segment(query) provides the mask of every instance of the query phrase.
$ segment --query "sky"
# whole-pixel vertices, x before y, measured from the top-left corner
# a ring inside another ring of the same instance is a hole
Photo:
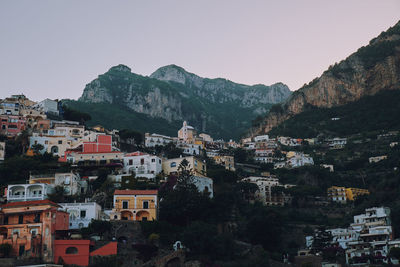
[[[170,64],[176,64],[197,75],[210,78],[222,77],[243,84],[271,84],[282,81],[293,91],[317,77],[331,65],[345,58],[385,30],[392,26],[400,20],[400,0],[337,0],[333,1],[311,0],[294,1],[290,0],[203,0],[199,1],[187,0],[111,0],[107,1],[97,0],[1,0],[0,5],[0,98],[22,93],[36,101],[47,98],[56,99],[76,99],[80,97],[86,84],[116,64],[126,64],[136,73],[147,76],[160,67]]]

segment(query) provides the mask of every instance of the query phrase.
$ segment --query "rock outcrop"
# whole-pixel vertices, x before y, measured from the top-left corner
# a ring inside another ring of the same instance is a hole
[[[369,45],[361,48],[356,52],[341,62],[332,66],[320,76],[293,93],[283,104],[274,106],[258,127],[252,129],[251,134],[267,133],[274,127],[291,117],[302,112],[309,106],[322,107],[331,107],[346,104],[357,100],[364,96],[373,95],[382,90],[395,90],[400,89],[400,22],[387,31],[382,33],[376,38],[370,41]]]
[[[187,120],[199,130],[213,132],[214,128],[221,128],[214,131],[217,136],[224,131],[230,132],[233,128],[244,132],[250,125],[251,120],[261,114],[265,114],[272,105],[283,101],[288,98],[291,93],[288,87],[281,82],[270,86],[260,85],[249,86],[235,83],[225,79],[209,79],[200,77],[175,65],[170,65],[160,68],[148,77],[143,76],[132,73],[129,67],[122,65],[112,67],[109,71],[87,84],[79,101],[89,103],[107,103],[122,106],[135,112],[145,114],[155,118],[161,118],[170,122]]]

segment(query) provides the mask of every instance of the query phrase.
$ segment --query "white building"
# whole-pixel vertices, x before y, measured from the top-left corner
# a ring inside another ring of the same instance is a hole
[[[290,197],[286,195],[282,192],[279,194],[272,194],[272,188],[275,187],[280,186],[284,188],[288,188],[294,185],[284,185],[280,184],[279,179],[274,176],[264,177],[251,176],[241,180],[241,182],[247,182],[252,183],[257,185],[258,189],[255,194],[255,198],[259,201],[265,205],[283,205],[290,200]]]
[[[273,150],[262,149],[258,149],[255,151],[255,155],[254,160],[258,162],[267,163],[272,163],[274,162],[274,158],[273,156],[274,154]]]
[[[344,147],[347,143],[347,138],[342,138],[336,137],[332,139],[327,139],[326,142],[329,146],[330,148],[335,149],[339,149],[344,148]]]
[[[169,137],[170,136],[161,135],[153,133],[154,134],[145,133],[145,147],[166,146],[169,143],[177,143],[177,138]]]
[[[59,203],[63,208],[63,209],[69,213],[69,229],[78,229],[88,227],[89,223],[93,220],[103,220],[105,215],[102,214],[102,209],[100,205],[94,202],[90,203]]]
[[[157,174],[161,173],[162,169],[162,162],[160,158],[154,155],[151,155],[137,151],[129,154],[125,154],[123,158],[123,165],[124,163],[123,172],[124,174],[128,174],[135,173],[137,177],[144,177],[150,179],[154,179]]]
[[[83,144],[84,130],[84,126],[82,125],[55,124],[53,129],[50,129],[41,133],[35,133],[29,138],[30,142],[30,148],[34,145],[39,144],[43,146],[43,149],[39,152],[43,153],[45,152],[50,153],[56,156],[62,157],[67,149],[73,149]]]
[[[269,140],[269,136],[267,135],[262,135],[254,137],[254,141],[257,142],[267,141]]]
[[[58,105],[58,101],[49,99],[48,98],[36,104],[35,107],[37,107],[43,110],[44,112],[49,113],[55,114],[57,115],[59,114]]]
[[[0,162],[4,161],[5,157],[5,142],[0,142]]]
[[[8,185],[7,190],[7,201],[10,202],[25,201],[42,200],[47,199],[48,195],[49,194],[53,192],[53,189],[50,185],[46,184],[41,184],[37,183],[39,184],[20,184]]]
[[[184,154],[189,155],[200,155],[202,147],[202,145],[196,144],[180,144],[176,147],[178,147],[182,149]]]
[[[86,181],[82,181],[79,175],[71,172],[69,173],[56,173],[55,176],[55,181],[54,185],[57,186],[63,186],[65,195],[77,195],[85,193],[87,189],[87,185]]]
[[[307,165],[314,165],[313,158],[306,154],[300,153],[296,153],[294,156],[287,159],[286,163],[287,167],[291,168],[295,168],[300,167]]]
[[[387,155],[382,155],[384,156],[380,156],[370,157],[369,159],[369,163],[376,163],[383,160],[387,159]]]

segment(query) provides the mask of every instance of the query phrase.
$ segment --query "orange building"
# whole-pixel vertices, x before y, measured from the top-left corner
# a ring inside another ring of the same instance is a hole
[[[64,264],[82,266],[88,266],[90,261],[90,257],[93,257],[115,255],[117,254],[117,242],[111,242],[93,251],[89,250],[95,245],[95,241],[85,240],[55,240],[55,245],[54,262],[60,264]]]
[[[115,190],[114,195],[114,207],[110,215],[111,220],[125,220],[144,221],[157,220],[157,215],[158,197],[157,199],[158,190]]]
[[[0,244],[12,244],[12,250],[11,255],[20,258],[41,258],[46,262],[53,262],[55,230],[68,230],[69,226],[69,215],[67,212],[58,210],[61,206],[48,200],[38,200],[36,201],[28,201],[8,203],[0,206]]]

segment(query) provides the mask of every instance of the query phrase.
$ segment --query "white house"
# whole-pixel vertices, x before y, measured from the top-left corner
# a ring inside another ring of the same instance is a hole
[[[69,173],[56,173],[55,176],[55,181],[54,185],[57,186],[63,186],[65,195],[77,195],[81,194],[85,192],[87,188],[87,184],[86,181],[82,181],[79,175],[71,172]]]
[[[169,137],[170,136],[161,135],[153,133],[154,134],[145,133],[145,147],[166,146],[169,143],[175,143],[177,142],[177,138]]]
[[[254,141],[256,142],[267,141],[269,140],[269,136],[267,135],[262,135],[254,137]]]
[[[89,203],[59,203],[63,208],[63,209],[69,213],[69,229],[79,229],[84,227],[88,227],[89,223],[93,220],[99,220],[104,219],[104,215],[102,213],[102,209],[100,205],[94,202]]]
[[[38,184],[20,184],[8,185],[7,190],[7,201],[10,202],[25,201],[42,200],[47,199],[48,195],[49,194],[53,192],[53,187],[49,186],[51,185],[40,183],[36,183]]]
[[[136,177],[143,177],[151,179],[155,178],[157,174],[161,173],[162,169],[162,162],[160,158],[154,155],[149,155],[149,154],[137,151],[138,152],[129,153],[124,155],[123,160],[124,166],[122,170],[124,174],[136,173]]]
[[[55,114],[57,115],[59,114],[58,105],[58,101],[49,99],[48,98],[36,104],[35,107],[41,108],[44,112],[49,113]]]
[[[177,146],[182,149],[183,149],[183,153],[187,155],[199,155],[201,151],[202,147],[202,145],[196,144],[181,144]]]

